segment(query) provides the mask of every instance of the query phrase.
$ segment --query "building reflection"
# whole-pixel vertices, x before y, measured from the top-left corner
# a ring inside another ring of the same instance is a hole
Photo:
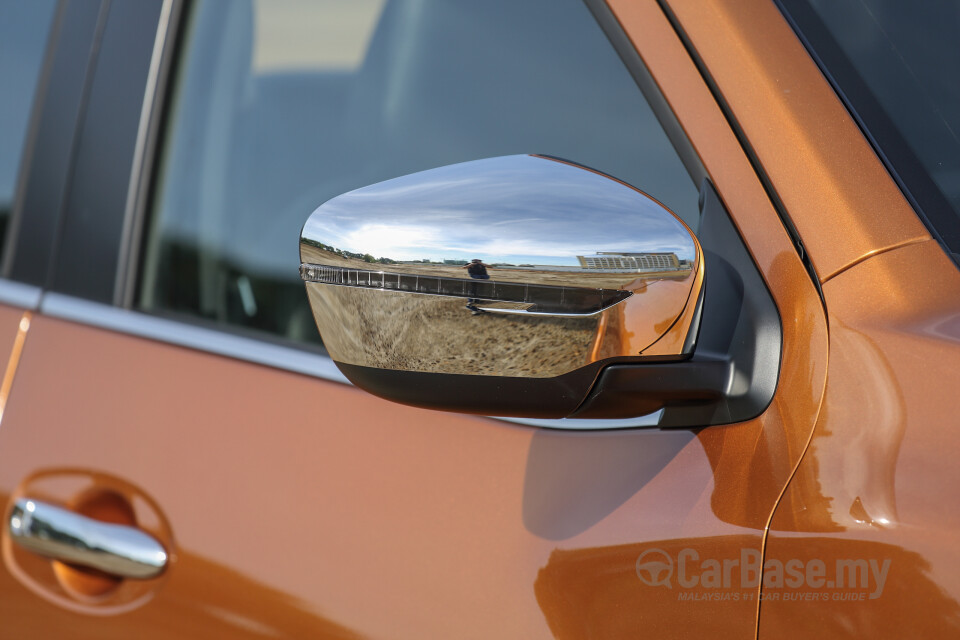
[[[681,261],[675,253],[634,253],[598,252],[592,256],[576,256],[581,268],[594,270],[627,271],[645,272],[650,271],[675,271],[691,268],[688,260]]]

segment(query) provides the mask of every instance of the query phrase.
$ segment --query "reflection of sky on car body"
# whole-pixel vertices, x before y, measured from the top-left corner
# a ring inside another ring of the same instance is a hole
[[[521,155],[459,164],[387,181],[330,199],[304,226],[304,237],[344,250],[403,261],[428,259],[432,261],[482,259],[489,263],[531,264],[577,266],[577,256],[591,256],[598,252],[629,253],[648,252],[675,253],[680,260],[692,260],[696,251],[689,233],[673,216],[665,215],[660,205],[629,187],[598,174],[542,158]]]

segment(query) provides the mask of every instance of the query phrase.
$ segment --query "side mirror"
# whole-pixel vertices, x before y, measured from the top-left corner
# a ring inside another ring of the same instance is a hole
[[[629,417],[665,409],[663,420],[685,426],[742,418],[730,415],[729,404],[737,395],[737,363],[730,353],[706,353],[694,358],[704,307],[709,261],[692,231],[658,201],[611,177],[555,158],[521,155],[468,162],[417,173],[349,192],[325,203],[307,219],[300,240],[301,271],[316,321],[329,354],[352,383],[384,398],[424,407],[483,414],[535,417]],[[723,327],[735,332],[744,296],[744,280],[736,273],[732,289],[737,315]],[[779,363],[779,317],[777,335],[773,387]]]

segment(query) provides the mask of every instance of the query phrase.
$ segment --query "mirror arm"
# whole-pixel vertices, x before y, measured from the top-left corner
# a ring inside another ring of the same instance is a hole
[[[694,419],[694,414],[711,418],[725,398],[733,372],[730,360],[699,358],[681,362],[659,363],[652,365],[610,365],[603,370],[591,393],[571,418],[615,419],[646,415],[662,409],[672,415],[682,408],[684,413],[691,414],[690,418],[668,426],[691,426],[708,424],[703,420]],[[661,418],[660,426],[666,426]]]
[[[698,235],[704,254],[706,274],[700,327],[692,357],[683,362],[620,365],[616,364],[605,367],[587,398],[570,417],[579,418],[627,418],[663,410],[659,426],[687,428],[745,421],[760,416],[772,400],[779,374],[782,348],[782,330],[780,317],[771,295],[725,207],[710,182],[704,179],[701,189],[702,224]]]

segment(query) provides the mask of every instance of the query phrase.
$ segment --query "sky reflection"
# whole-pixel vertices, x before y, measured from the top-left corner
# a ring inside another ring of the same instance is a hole
[[[526,155],[518,155],[461,163],[390,180],[338,196],[315,210],[303,228],[304,238],[348,251],[403,262],[426,259],[435,262],[480,258],[489,263],[577,266],[577,256],[590,256],[600,252],[623,253],[675,253],[680,260],[693,260],[696,248],[688,230],[659,204],[632,188],[598,174],[552,160]]]

